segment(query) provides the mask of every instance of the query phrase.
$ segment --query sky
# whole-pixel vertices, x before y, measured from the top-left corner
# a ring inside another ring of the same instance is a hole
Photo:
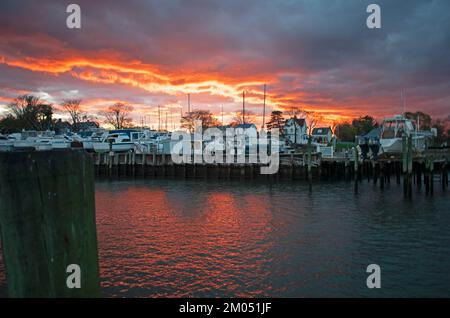
[[[381,118],[403,112],[401,93],[403,89],[407,111],[424,111],[436,117],[447,117],[450,113],[450,1],[446,0],[277,0],[216,0],[83,1],[79,0],[63,1],[1,0],[0,5],[0,115],[6,114],[6,105],[20,94],[35,94],[58,107],[64,99],[75,98],[83,99],[83,110],[101,120],[100,113],[110,105],[120,101],[134,105],[133,120],[138,124],[157,125],[159,105],[164,122],[166,113],[170,127],[178,125],[181,113],[187,111],[187,94],[191,95],[191,109],[211,110],[220,120],[223,112],[226,123],[232,119],[234,112],[242,108],[242,92],[246,91],[246,109],[257,114],[257,124],[261,124],[263,108],[263,85],[267,85],[266,112],[297,107],[322,114],[325,122],[337,122],[368,114]],[[366,8],[371,2],[381,6],[382,29],[368,29]],[[71,3],[77,3],[81,9],[81,29],[68,29],[66,7]],[[65,114],[59,111],[57,116],[65,118]]]

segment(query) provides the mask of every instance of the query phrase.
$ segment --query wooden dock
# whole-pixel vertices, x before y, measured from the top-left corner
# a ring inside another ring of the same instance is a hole
[[[353,155],[347,157],[329,158],[322,158],[319,153],[312,153],[310,161],[307,153],[281,154],[278,173],[271,175],[264,175],[260,173],[261,164],[248,163],[234,164],[225,163],[213,164],[174,164],[170,154],[105,153],[101,154],[92,153],[96,176],[122,177],[171,178],[237,179],[288,180],[343,180],[355,182],[355,192],[358,192],[358,183],[364,180],[378,184],[382,190],[386,183],[395,182],[399,184],[404,179],[405,195],[410,196],[413,183],[419,188],[424,187],[427,194],[432,194],[435,182],[439,181],[444,189],[448,188],[448,171],[450,159],[450,149],[428,151],[420,155],[411,153],[399,154],[385,154],[376,160],[360,160]]]

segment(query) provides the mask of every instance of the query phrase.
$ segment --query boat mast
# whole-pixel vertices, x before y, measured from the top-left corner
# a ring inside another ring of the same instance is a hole
[[[266,100],[266,84],[264,84],[264,90],[263,105],[263,116],[262,129],[264,129],[265,123],[265,116]]]
[[[403,116],[406,116],[406,94],[404,93],[404,89],[402,89],[401,92],[402,110],[403,108]]]
[[[161,118],[160,105],[158,105],[158,131],[162,130],[161,129]]]
[[[245,123],[245,90],[243,90],[243,104],[242,119],[244,125]]]
[[[165,130],[168,131],[168,112],[166,109],[165,114]]]

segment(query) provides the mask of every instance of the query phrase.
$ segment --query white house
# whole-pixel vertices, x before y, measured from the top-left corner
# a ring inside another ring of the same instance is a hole
[[[301,118],[294,117],[286,120],[283,128],[285,137],[288,142],[295,144],[307,144],[308,139],[307,132],[307,125],[305,119]]]
[[[312,132],[312,137],[313,141],[323,144],[329,144],[332,140],[332,129],[329,127],[321,127],[317,128],[314,128]]]

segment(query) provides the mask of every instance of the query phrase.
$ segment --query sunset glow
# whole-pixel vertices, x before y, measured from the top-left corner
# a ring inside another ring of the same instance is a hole
[[[208,109],[221,119],[228,123],[242,106],[242,92],[246,91],[246,106],[255,116],[258,126],[262,123],[263,85],[267,85],[266,114],[275,109],[284,110],[294,106],[302,109],[322,113],[324,124],[340,122],[359,116],[369,114],[379,118],[401,112],[400,91],[406,90],[409,110],[425,110],[435,116],[448,116],[450,98],[448,74],[441,73],[449,63],[448,59],[435,58],[445,54],[445,45],[433,45],[445,40],[438,36],[428,40],[426,34],[433,31],[432,27],[416,29],[430,45],[404,40],[415,30],[404,25],[412,15],[417,25],[427,25],[425,17],[414,11],[401,15],[405,21],[397,21],[400,16],[385,15],[385,27],[376,33],[362,28],[365,15],[364,4],[349,2],[342,8],[336,5],[314,6],[306,1],[273,5],[269,2],[242,4],[242,10],[254,18],[248,19],[236,2],[221,4],[211,1],[210,6],[199,6],[182,2],[154,1],[150,4],[134,3],[125,9],[117,2],[105,7],[86,1],[81,1],[83,27],[77,31],[65,28],[65,4],[45,1],[39,3],[39,10],[52,13],[54,18],[44,21],[32,17],[37,5],[30,2],[20,9],[11,1],[0,14],[0,115],[6,113],[6,105],[21,93],[36,94],[57,106],[66,98],[82,98],[85,111],[101,120],[100,112],[113,103],[119,101],[134,105],[133,119],[137,125],[143,121],[154,126],[157,122],[158,105],[166,113],[172,126],[178,126],[181,113],[187,111],[187,94],[191,94],[192,109]],[[423,3],[417,6],[423,10],[440,11],[437,7]],[[352,8],[336,26],[338,14]],[[319,26],[322,16],[328,17],[328,26]],[[431,56],[425,47],[436,48]],[[397,4],[393,10],[402,10],[402,6]],[[67,118],[61,111],[57,116]],[[17,18],[9,17],[13,11]]]

